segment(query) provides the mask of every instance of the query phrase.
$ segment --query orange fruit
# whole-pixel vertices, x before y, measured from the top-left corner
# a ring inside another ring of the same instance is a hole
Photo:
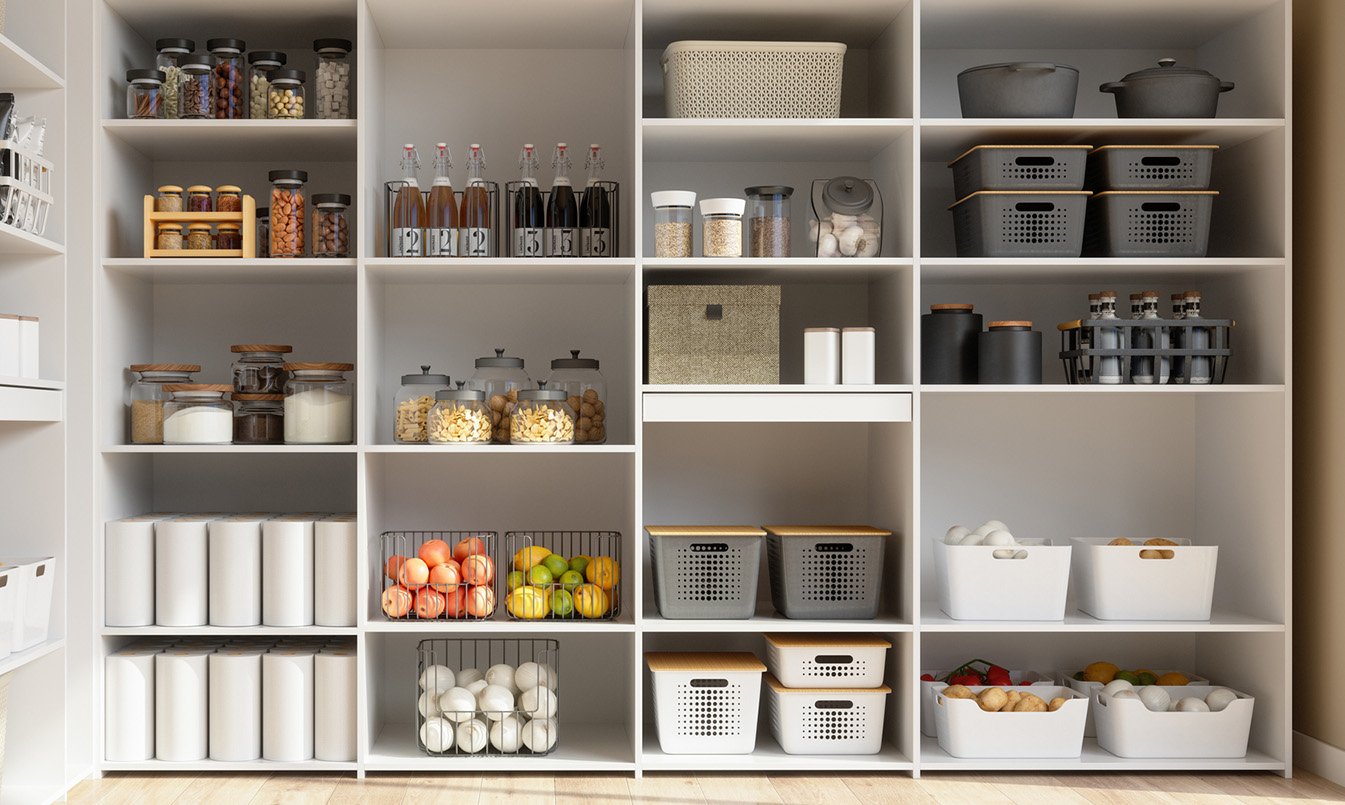
[[[434,588],[442,592],[461,583],[461,571],[459,565],[451,559],[449,561],[431,567],[428,580]]]
[[[395,582],[399,580],[402,567],[406,560],[405,556],[395,555],[388,558],[385,565],[384,571],[387,578]]]
[[[444,595],[431,587],[426,586],[419,589],[415,596],[415,612],[418,617],[424,619],[433,619],[439,617],[444,611],[446,601]]]
[[[418,552],[418,557],[424,561],[431,568],[435,567],[453,559],[452,550],[446,541],[436,539],[428,541],[421,546]]]
[[[1185,686],[1190,684],[1190,679],[1183,674],[1175,672],[1170,672],[1163,674],[1157,678],[1157,685],[1164,686]]]
[[[429,579],[429,566],[421,559],[414,557],[405,560],[399,573],[398,581],[404,586],[414,588],[424,585]]]
[[[585,568],[585,576],[588,582],[596,585],[608,593],[618,585],[620,576],[618,563],[613,558],[605,556],[599,556],[593,558]]]
[[[478,554],[467,556],[461,567],[461,574],[464,581],[471,585],[488,585],[493,578],[494,566],[491,558]]]
[[[492,589],[487,586],[476,586],[469,589],[466,596],[466,611],[470,616],[478,618],[485,618],[493,614],[495,606],[495,597]]]
[[[413,598],[411,592],[405,588],[398,585],[393,585],[382,592],[382,609],[391,618],[404,618],[410,610],[413,604]]]
[[[484,540],[479,537],[468,537],[461,540],[454,546],[452,558],[461,564],[468,556],[475,555],[482,555],[486,554],[486,548]]]

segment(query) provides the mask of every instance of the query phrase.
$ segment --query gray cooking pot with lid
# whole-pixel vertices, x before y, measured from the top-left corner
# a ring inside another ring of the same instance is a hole
[[[1073,118],[1079,74],[1078,70],[1070,66],[1048,62],[1017,62],[985,65],[969,68],[958,74],[957,78],[961,110],[964,118],[998,118],[1013,117]]]
[[[1179,66],[1174,58],[1159,59],[1158,65],[1128,74],[1121,81],[1105,83],[1100,86],[1100,91],[1114,94],[1119,118],[1212,118],[1216,116],[1219,95],[1235,88],[1232,82],[1222,81],[1202,68]]]

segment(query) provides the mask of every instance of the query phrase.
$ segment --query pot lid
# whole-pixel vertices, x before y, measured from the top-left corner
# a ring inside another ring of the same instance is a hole
[[[1044,62],[1011,62],[1009,63],[999,63],[975,66],[961,71],[958,76],[984,70],[1016,69],[1020,70],[1033,69],[1046,69],[1047,67],[1078,72],[1077,68],[1063,64]]]
[[[571,358],[555,359],[551,361],[551,367],[553,370],[560,369],[589,369],[596,370],[600,367],[598,359],[584,358],[579,358],[580,350],[570,350]]]
[[[421,374],[409,374],[401,376],[401,381],[403,385],[426,385],[447,386],[452,385],[449,376],[445,374],[430,374],[430,365],[420,365]]]
[[[825,206],[834,212],[857,214],[867,211],[873,205],[873,192],[868,183],[856,177],[846,176],[838,176],[826,182],[822,193]]]
[[[476,368],[515,368],[520,369],[524,368],[524,359],[516,357],[505,357],[503,348],[495,348],[495,357],[481,357],[476,359],[474,364]]]
[[[1126,82],[1134,80],[1153,78],[1165,78],[1181,76],[1194,76],[1219,80],[1206,70],[1196,67],[1178,65],[1176,59],[1168,57],[1158,60],[1158,66],[1145,68],[1126,75],[1122,80]]]

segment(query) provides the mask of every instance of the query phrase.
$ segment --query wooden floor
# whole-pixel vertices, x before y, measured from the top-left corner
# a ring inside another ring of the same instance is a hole
[[[496,776],[381,774],[359,782],[354,777],[283,774],[120,773],[82,783],[70,793],[69,803],[112,805],[147,803],[217,803],[224,805],[279,803],[357,803],[415,805],[438,803],[446,805],[539,805],[554,803],[668,803],[686,805],[701,803],[784,803],[840,805],[884,805],[888,803],[965,803],[969,805],[1021,805],[1153,803],[1308,805],[1317,802],[1345,803],[1345,789],[1303,771],[1290,780],[1271,774],[1152,774],[1138,775],[928,774],[916,781],[904,776],[802,775],[649,775],[638,781],[622,774],[562,775],[521,774]]]

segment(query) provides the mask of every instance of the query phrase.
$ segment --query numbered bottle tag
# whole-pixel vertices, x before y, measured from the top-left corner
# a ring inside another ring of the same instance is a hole
[[[392,257],[418,257],[424,254],[422,234],[421,230],[417,228],[393,228]]]
[[[610,244],[610,229],[596,227],[583,229],[582,246],[582,255],[589,257],[609,257],[611,249]]]
[[[458,253],[458,230],[453,228],[433,228],[428,231],[428,237],[427,252],[429,256],[442,257],[456,257]]]
[[[515,256],[524,257],[543,257],[543,230],[539,228],[519,227],[514,229]]]
[[[577,230],[573,228],[553,228],[548,231],[548,256],[567,257],[577,257]]]
[[[462,257],[490,257],[490,229],[482,227],[467,227],[462,229]]]

